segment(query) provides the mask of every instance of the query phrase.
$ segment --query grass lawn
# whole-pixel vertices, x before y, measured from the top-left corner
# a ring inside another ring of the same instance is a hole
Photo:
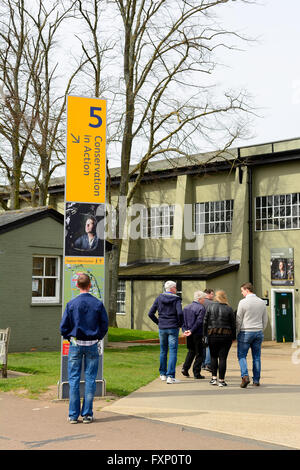
[[[159,345],[146,345],[144,346],[131,346],[127,348],[106,348],[104,352],[104,378],[106,381],[106,388],[107,394],[114,394],[120,396],[125,396],[137,389],[153,380],[158,376],[159,358]],[[13,353],[8,354],[8,369],[27,373],[31,375],[14,378],[0,379],[0,391],[5,391],[21,389],[28,392],[25,394],[30,398],[38,398],[39,394],[46,391],[51,386],[55,386],[59,380],[60,376],[60,361],[61,355],[60,351],[56,352],[37,352]],[[109,333],[109,341],[117,341],[116,336],[121,341],[136,339],[145,339],[144,333],[157,334],[149,332],[141,332],[134,330],[128,330],[113,328]],[[178,364],[182,363],[186,354],[186,345],[179,345],[178,352]],[[117,332],[113,330],[121,330]]]
[[[110,327],[108,333],[108,341],[111,342],[118,342],[138,340],[151,339],[155,339],[159,338],[159,336],[158,332],[150,331],[133,330],[129,329],[121,328],[114,328]]]

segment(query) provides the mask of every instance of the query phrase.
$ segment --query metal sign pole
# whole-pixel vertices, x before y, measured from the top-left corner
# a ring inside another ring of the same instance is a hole
[[[67,107],[67,142],[65,194],[65,206],[63,280],[63,313],[67,302],[79,294],[76,284],[78,274],[84,272],[90,276],[92,285],[90,293],[99,298],[104,304],[105,282],[105,242],[104,238],[105,218],[106,172],[106,100],[95,98],[90,98],[75,96],[68,96]],[[69,342],[62,339],[61,344],[61,369],[60,380],[58,384],[58,397],[62,399],[69,398],[68,363]],[[95,396],[105,396],[105,381],[103,377],[103,364],[104,340],[99,343],[99,365],[96,383],[96,391]],[[82,369],[81,373],[80,392],[82,398],[84,394],[84,373]]]

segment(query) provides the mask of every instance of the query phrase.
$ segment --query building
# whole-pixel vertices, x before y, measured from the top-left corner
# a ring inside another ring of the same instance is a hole
[[[63,240],[63,215],[55,210],[46,207],[26,208],[21,210],[5,212],[0,215],[0,283],[1,287],[0,328],[11,327],[11,333],[9,345],[9,352],[18,352],[34,350],[59,350],[61,345],[61,338],[58,330],[62,312],[62,296],[61,291]]]
[[[124,314],[118,316],[118,325],[146,329],[156,328],[146,315],[155,296],[162,291],[163,282],[169,278],[177,281],[184,305],[192,301],[194,289],[221,288],[226,290],[231,304],[235,310],[241,297],[240,286],[245,281],[253,281],[257,295],[265,299],[270,322],[264,335],[266,339],[279,341],[300,342],[299,282],[300,276],[299,260],[300,198],[299,184],[300,168],[300,139],[276,142],[253,147],[236,149],[213,160],[210,155],[201,155],[191,160],[178,159],[174,166],[160,162],[152,165],[143,182],[134,200],[146,205],[141,223],[143,232],[138,240],[128,239],[124,241],[120,270],[120,309]],[[186,238],[183,213],[185,207],[190,209],[186,220],[192,221],[192,227],[199,240],[199,248]],[[278,273],[280,262],[284,265],[281,279]]]
[[[195,290],[209,288],[222,288],[227,292],[230,303],[235,310],[241,297],[240,286],[243,282],[253,281],[257,295],[265,299],[270,320],[264,339],[299,343],[300,339],[300,306],[299,302],[300,272],[300,249],[298,245],[300,225],[300,138],[234,149],[218,155],[212,153],[150,163],[133,201],[137,211],[134,216],[127,215],[127,236],[123,241],[120,268],[118,326],[149,330],[157,328],[146,315],[154,299],[162,290],[163,284],[168,279],[176,280],[184,305],[191,302]],[[49,189],[49,203],[60,212],[64,212],[63,179],[56,179]],[[119,182],[119,170],[114,168],[111,172],[111,188],[113,201]]]

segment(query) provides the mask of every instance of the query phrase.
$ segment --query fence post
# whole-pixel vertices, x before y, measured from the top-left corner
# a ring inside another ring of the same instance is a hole
[[[0,364],[2,364],[2,376],[3,378],[7,378],[7,363],[8,349],[10,334],[10,327],[6,328],[8,329],[0,329]]]

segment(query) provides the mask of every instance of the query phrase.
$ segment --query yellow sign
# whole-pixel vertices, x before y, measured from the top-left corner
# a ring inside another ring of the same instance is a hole
[[[77,201],[91,203],[105,203],[106,159],[106,100],[95,98],[89,98],[74,96],[68,96],[67,109],[68,118],[67,131],[67,148],[66,171],[66,201]]]
[[[65,257],[65,264],[76,264],[97,265],[104,265],[104,258],[98,257]]]

